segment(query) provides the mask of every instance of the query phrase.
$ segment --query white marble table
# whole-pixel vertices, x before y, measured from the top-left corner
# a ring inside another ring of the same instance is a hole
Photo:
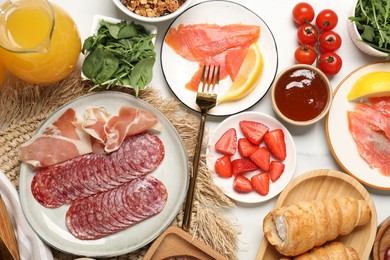
[[[297,47],[296,36],[296,28],[292,21],[291,12],[294,5],[301,1],[297,0],[286,1],[282,0],[262,1],[246,0],[236,0],[235,2],[242,4],[255,12],[266,22],[273,33],[277,44],[279,59],[278,71],[294,63],[293,53]],[[297,165],[294,177],[313,169],[331,169],[342,170],[335,161],[328,146],[325,129],[325,119],[315,126],[304,128],[287,126],[294,139],[297,151]],[[239,205],[225,213],[240,229],[238,258],[244,260],[255,259],[260,244],[263,236],[262,229],[262,219],[275,206],[276,198],[267,202],[253,205]],[[338,14],[339,22],[335,30],[341,35],[343,42],[342,47],[338,52],[343,59],[343,66],[340,72],[331,79],[334,90],[345,76],[353,70],[369,62],[377,60],[362,53],[354,46],[348,35],[347,28],[347,23],[354,1],[350,0],[334,0],[322,1],[306,0],[315,8],[316,12],[326,8],[331,8]],[[79,29],[83,41],[89,34],[93,15],[97,14],[120,18],[127,18],[115,6],[111,0],[52,0],[52,2],[59,4],[71,14]],[[386,203],[390,192],[379,191],[367,188],[371,194],[377,210],[379,224],[390,215],[390,210]],[[154,77],[152,85],[161,89],[163,94],[168,97],[172,95],[163,77],[158,56],[154,72]],[[269,93],[259,102],[249,110],[253,111],[260,111],[275,117],[270,102]],[[163,36],[171,21],[157,25],[159,33],[156,42],[156,49],[159,54]],[[215,127],[225,118],[217,118],[209,117],[207,125],[208,131],[212,132]],[[194,4],[202,1],[194,0]]]

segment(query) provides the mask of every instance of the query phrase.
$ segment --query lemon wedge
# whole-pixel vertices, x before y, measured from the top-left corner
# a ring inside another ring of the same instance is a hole
[[[229,88],[218,100],[219,103],[239,100],[240,99],[248,95],[254,88],[259,77],[263,70],[263,60],[261,52],[259,47],[257,43],[253,43],[249,48],[243,62],[235,79],[233,83]]]
[[[374,72],[371,72],[364,75],[359,78],[354,84],[347,97],[348,101],[352,101],[361,98],[376,97],[381,96],[390,95],[390,72],[382,71],[378,71]]]

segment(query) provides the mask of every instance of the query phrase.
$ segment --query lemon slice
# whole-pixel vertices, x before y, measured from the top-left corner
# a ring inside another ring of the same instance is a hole
[[[347,97],[348,101],[352,101],[361,98],[376,97],[381,96],[390,95],[390,72],[382,71],[375,72],[371,72],[364,75],[359,78],[354,84]]]
[[[258,79],[263,70],[263,60],[261,52],[257,43],[253,43],[249,48],[245,57],[245,58],[233,83],[225,93],[218,100],[219,103],[233,101],[238,100],[248,95],[254,88]]]

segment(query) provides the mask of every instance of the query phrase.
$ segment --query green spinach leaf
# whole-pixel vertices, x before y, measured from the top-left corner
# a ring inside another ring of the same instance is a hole
[[[134,88],[137,97],[140,90],[144,89],[147,84],[149,84],[152,78],[153,67],[156,55],[153,42],[154,35],[149,35],[143,26],[133,22],[127,23],[125,20],[115,24],[102,20],[99,27],[97,34],[89,37],[84,41],[82,51],[87,55],[84,61],[82,70],[84,75],[94,82],[95,86],[92,88],[103,88],[108,89],[117,85]]]
[[[134,67],[131,73],[130,80],[130,84],[136,91],[141,90],[152,80],[153,70],[153,66],[155,62],[155,58],[146,58],[141,60],[140,60]],[[137,91],[135,95],[138,95]]]

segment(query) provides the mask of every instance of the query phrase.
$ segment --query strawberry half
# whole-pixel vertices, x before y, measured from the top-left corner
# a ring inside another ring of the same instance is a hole
[[[254,144],[259,145],[262,141],[265,135],[269,130],[269,128],[265,125],[259,122],[246,120],[244,120],[239,122],[239,126],[240,126],[242,132],[247,139]]]
[[[216,143],[215,146],[216,151],[217,151],[225,155],[227,155],[231,156],[235,154],[237,149],[237,136],[236,131],[234,128],[230,128],[224,133]]]
[[[267,171],[269,170],[270,162],[270,153],[267,148],[263,146],[259,148],[249,157],[251,161],[255,163],[261,170]]]
[[[266,145],[273,156],[278,159],[282,161],[286,158],[286,146],[284,137],[284,133],[282,129],[276,129],[271,131],[270,131],[264,136],[264,140]]]
[[[216,160],[215,165],[215,170],[218,175],[225,178],[229,178],[232,177],[232,169],[231,160],[229,156],[225,155]]]
[[[272,161],[270,164],[269,171],[270,177],[272,181],[273,182],[274,182],[279,179],[283,172],[284,172],[285,166],[282,162],[276,161]]]
[[[251,183],[253,187],[260,195],[265,196],[269,193],[270,178],[268,173],[267,172],[263,172],[252,176],[251,181]]]
[[[246,193],[247,193],[253,190],[253,188],[250,180],[244,176],[242,175],[237,175],[234,179],[233,183],[233,187],[237,192]]]
[[[231,161],[233,175],[235,176],[248,172],[258,169],[258,166],[255,164],[250,160],[246,158],[239,158]]]
[[[240,138],[238,141],[238,150],[241,156],[244,157],[248,157],[258,149],[258,145],[256,145],[252,143],[246,138]]]

